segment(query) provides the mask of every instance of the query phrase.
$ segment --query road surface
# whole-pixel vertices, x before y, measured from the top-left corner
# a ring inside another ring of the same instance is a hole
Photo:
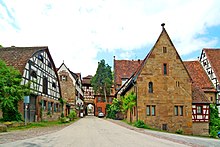
[[[7,147],[65,147],[117,147],[153,147],[157,146],[164,147],[176,146],[180,147],[183,146],[187,146],[187,145],[156,137],[137,132],[108,121],[104,119],[102,119],[92,116],[88,116],[81,119],[69,126],[59,131],[41,136],[36,137],[23,140],[19,140],[17,141],[4,144],[0,144],[0,146]]]

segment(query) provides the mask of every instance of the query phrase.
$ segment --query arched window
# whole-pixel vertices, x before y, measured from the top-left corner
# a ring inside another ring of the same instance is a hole
[[[148,87],[149,88],[148,91],[149,93],[153,93],[153,82],[149,82]]]

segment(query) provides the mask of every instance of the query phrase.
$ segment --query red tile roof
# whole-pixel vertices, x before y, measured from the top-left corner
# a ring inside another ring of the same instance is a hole
[[[93,76],[91,75],[87,75],[89,76],[83,77],[82,82],[83,85],[91,85],[91,80]]]
[[[214,71],[215,75],[216,75],[218,80],[220,81],[220,48],[214,48],[216,49],[212,48],[204,48],[203,51],[205,52],[208,59]]]
[[[196,87],[198,87],[204,91],[204,92],[209,91],[215,92],[216,91],[213,85],[203,68],[199,61],[184,61],[184,64],[189,73],[191,77],[193,82],[193,86]]]
[[[24,71],[25,66],[28,61],[32,56],[32,55],[38,51],[43,50],[48,50],[48,47],[44,46],[40,47],[8,47],[0,48],[0,59],[4,60],[8,66],[12,66],[20,71],[21,74],[23,74],[23,69]]]
[[[210,104],[210,102],[201,88],[194,86],[192,86],[192,103],[194,104],[195,103],[206,104]]]
[[[138,68],[142,62],[142,60],[114,60],[114,76],[115,84],[120,85],[122,84],[122,78],[126,78],[129,79],[134,73]]]

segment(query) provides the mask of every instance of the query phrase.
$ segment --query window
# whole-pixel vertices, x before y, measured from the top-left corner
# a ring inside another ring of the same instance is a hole
[[[151,115],[154,116],[155,116],[155,106],[152,106],[151,109]]]
[[[31,69],[30,74],[33,78],[37,78],[37,74],[36,71],[32,70]]]
[[[177,116],[178,116],[178,106],[174,106],[174,115]]]
[[[101,102],[101,97],[98,97],[98,102]]]
[[[48,94],[48,81],[46,77],[44,77],[43,80],[43,92],[44,94]]]
[[[167,48],[165,47],[163,47],[163,53],[167,53]]]
[[[45,100],[43,100],[43,110],[46,110],[47,101]]]
[[[197,106],[197,114],[202,114],[202,106]]]
[[[43,62],[43,56],[40,54],[38,54],[37,58],[41,61]]]
[[[167,124],[162,124],[162,130],[167,131]]]
[[[52,68],[52,66],[50,62],[48,60],[48,67],[51,68]]]
[[[146,115],[149,116],[150,116],[150,106],[148,105],[146,109]]]
[[[183,106],[180,106],[180,116],[183,116]]]
[[[180,86],[180,82],[178,81],[176,81],[176,87],[179,87]]]
[[[149,93],[153,93],[153,82],[149,82],[148,87],[149,87],[148,91]]]
[[[146,108],[146,115],[149,116],[155,116],[156,114],[156,106],[155,105],[149,106],[151,105],[147,105]]]
[[[52,84],[53,89],[54,88],[56,88],[56,83],[54,81]]]
[[[167,75],[167,64],[165,62],[163,65],[163,74],[166,75]]]
[[[210,100],[213,101],[213,97],[210,97]]]
[[[61,81],[67,81],[67,76],[65,75],[61,75],[60,78]]]

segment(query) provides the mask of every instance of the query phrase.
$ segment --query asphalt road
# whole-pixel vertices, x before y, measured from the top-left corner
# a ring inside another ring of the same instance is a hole
[[[97,118],[93,116],[89,116],[81,119],[69,126],[57,132],[45,135],[18,141],[13,142],[5,144],[0,144],[0,146],[7,147],[65,147],[121,147],[153,147],[158,146],[162,147],[171,146],[177,146],[179,147],[187,145],[170,141],[171,140],[164,139],[141,133],[126,128],[108,121],[104,119]]]

